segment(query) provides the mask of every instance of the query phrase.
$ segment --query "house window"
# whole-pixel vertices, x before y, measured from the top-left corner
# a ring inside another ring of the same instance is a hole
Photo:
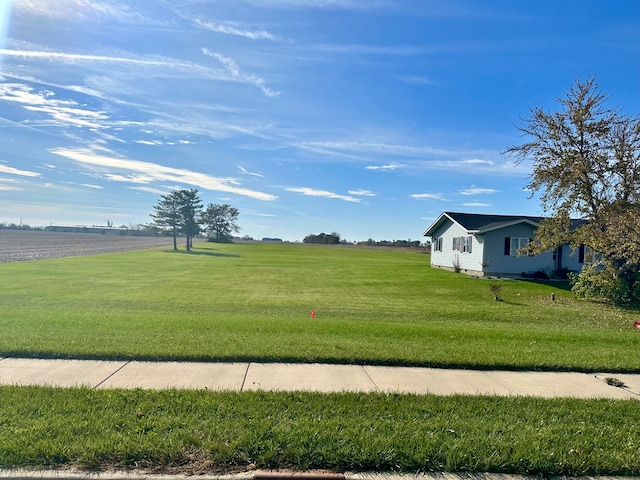
[[[459,251],[463,253],[472,253],[472,236],[463,236],[461,237],[453,237],[453,250]]]
[[[579,252],[579,263],[589,264],[598,263],[602,260],[602,255],[594,250],[588,246],[582,245]]]
[[[466,253],[471,253],[472,251],[472,236],[467,236],[465,237],[460,237],[460,251]]]
[[[527,255],[531,256],[532,255],[527,248],[531,239],[524,237],[505,237],[505,255],[514,256],[519,256],[523,255],[522,251],[528,251]]]
[[[433,250],[436,251],[442,251],[442,247],[443,241],[442,237],[437,237],[439,238],[436,238],[433,244]]]

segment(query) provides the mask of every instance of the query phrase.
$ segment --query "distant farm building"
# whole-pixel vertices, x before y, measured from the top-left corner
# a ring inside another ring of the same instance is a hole
[[[54,232],[78,233],[106,234],[111,235],[124,235],[130,230],[125,227],[99,226],[73,226],[51,225],[44,228],[45,231]]]

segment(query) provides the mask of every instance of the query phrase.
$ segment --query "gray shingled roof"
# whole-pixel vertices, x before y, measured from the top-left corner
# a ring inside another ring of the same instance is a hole
[[[512,224],[524,221],[530,222],[536,225],[546,217],[533,216],[507,215],[476,214],[456,212],[443,212],[436,222],[425,232],[425,235],[445,218],[449,218],[460,225],[468,231],[483,231],[495,229]],[[571,219],[571,228],[574,229],[586,223],[586,220]]]
[[[495,227],[498,227],[500,224],[511,223],[523,220],[527,220],[537,224],[545,217],[522,216],[512,215],[497,215],[475,214],[452,212],[445,212],[446,215],[462,226],[467,230],[471,231]]]

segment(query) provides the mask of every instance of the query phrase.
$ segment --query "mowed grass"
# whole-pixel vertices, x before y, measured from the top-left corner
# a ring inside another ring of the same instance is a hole
[[[524,473],[542,475],[640,475],[640,412],[637,401],[520,398],[342,393],[330,394],[304,393],[176,391],[57,389],[38,387],[0,387],[0,465],[37,467],[134,468],[171,473],[200,473],[229,472],[254,468],[325,469],[340,471],[390,471],[412,473],[438,471]]]
[[[632,326],[639,312],[575,299],[563,284],[549,285],[527,281],[478,279],[429,267],[429,256],[411,251],[281,244],[218,244],[197,243],[192,253],[163,249],[0,265],[0,356],[158,360],[319,362],[492,368],[640,372],[640,332]],[[504,302],[495,301],[489,287],[500,283]]]
[[[317,361],[506,368],[640,371],[638,352],[639,333],[632,325],[637,312],[574,299],[564,286],[509,280],[483,280],[429,268],[429,256],[408,251],[298,245],[237,244],[229,245],[198,244],[192,254],[160,250],[0,265],[0,356],[193,360]],[[636,401],[345,393],[106,390],[0,386],[0,467],[139,468],[147,471],[186,474],[239,471],[254,468],[327,469],[337,471],[390,471],[412,473],[435,471],[525,473],[541,475],[640,475],[640,410]],[[492,300],[491,284],[502,284],[503,303]]]

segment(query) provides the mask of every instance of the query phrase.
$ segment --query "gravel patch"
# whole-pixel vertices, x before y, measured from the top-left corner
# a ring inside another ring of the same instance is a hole
[[[113,253],[165,247],[173,248],[173,237],[145,237],[76,233],[51,232],[22,230],[9,230],[1,229],[0,234],[0,263],[23,261],[29,261],[55,258]]]

